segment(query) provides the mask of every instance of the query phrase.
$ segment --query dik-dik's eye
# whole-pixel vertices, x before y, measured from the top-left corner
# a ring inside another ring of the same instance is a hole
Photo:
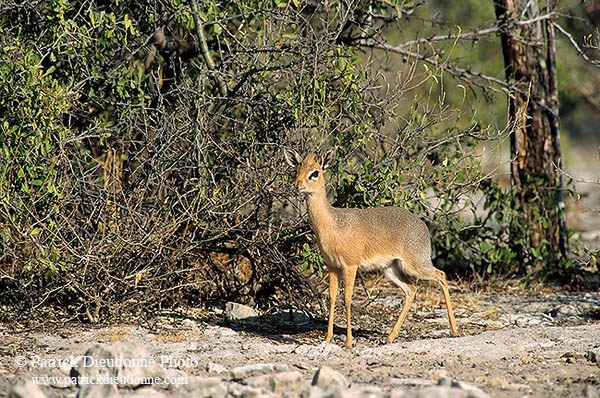
[[[309,180],[317,180],[319,175],[319,170],[314,170],[309,176]]]

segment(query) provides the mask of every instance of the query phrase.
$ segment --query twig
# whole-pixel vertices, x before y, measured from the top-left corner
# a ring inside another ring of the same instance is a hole
[[[571,43],[576,50],[584,60],[588,62],[597,67],[600,67],[600,60],[593,60],[587,56],[583,50],[582,50],[569,32],[568,32],[557,23],[553,21],[553,26],[560,32],[567,37],[567,38]]]
[[[205,62],[207,66],[210,71],[216,72],[216,67],[209,50],[204,30],[202,21],[200,20],[197,0],[191,0],[194,21],[197,35],[199,39],[201,52],[203,56]],[[225,82],[221,76],[217,73],[214,73],[214,77],[218,86],[219,92],[222,97],[227,97],[227,87]]]
[[[490,83],[494,83],[500,86],[520,92],[517,88],[503,80],[477,72],[473,72],[467,69],[449,66],[430,57],[402,49],[401,46],[392,46],[387,44],[371,43],[360,43],[363,47],[379,49],[400,54],[412,58],[420,60],[437,67],[441,67],[445,71],[453,76],[470,84],[473,84],[481,88],[489,89],[496,92],[503,92],[491,86],[487,86],[476,82],[466,76],[467,74],[481,79],[486,80]]]

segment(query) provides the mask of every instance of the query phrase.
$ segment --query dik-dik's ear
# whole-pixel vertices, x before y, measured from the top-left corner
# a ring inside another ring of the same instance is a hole
[[[286,161],[289,165],[293,167],[297,167],[302,161],[302,157],[298,154],[298,152],[292,149],[284,148],[283,151],[284,157]]]
[[[333,162],[335,158],[335,154],[333,149],[331,149],[322,154],[320,162],[321,168],[324,170],[328,169],[333,163]]]

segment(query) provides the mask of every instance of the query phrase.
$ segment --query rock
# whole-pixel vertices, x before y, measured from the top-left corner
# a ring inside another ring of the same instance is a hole
[[[459,398],[459,397],[470,398],[489,398],[489,395],[480,389],[468,383],[455,380],[448,378],[440,378],[437,383],[436,387],[444,387],[454,391],[449,391],[447,396]]]
[[[379,398],[384,396],[383,392],[381,388],[376,386],[365,386],[357,388],[351,388],[343,392],[343,398]]]
[[[249,377],[243,380],[244,384],[257,389],[260,390],[266,390],[270,389],[271,381],[271,375],[268,375],[264,374],[262,375]]]
[[[281,394],[285,392],[290,392],[288,393],[296,392],[301,396],[303,385],[303,381],[301,372],[295,371],[288,371],[286,372],[277,373],[271,376],[271,391],[277,394]]]
[[[229,370],[224,366],[217,363],[216,363],[211,362],[206,365],[206,371],[210,374],[224,374],[229,373]]]
[[[427,379],[413,378],[391,378],[389,381],[390,385],[397,386],[418,387],[431,386],[431,380]]]
[[[195,398],[225,398],[228,393],[228,387],[219,377],[190,377],[188,380],[188,384],[184,386],[185,393],[183,395],[184,397]]]
[[[236,383],[229,384],[229,391],[228,389],[229,395],[234,397],[251,398],[259,397],[265,395],[262,389]]]
[[[232,379],[237,380],[252,376],[268,374],[272,374],[278,372],[285,372],[289,370],[288,366],[284,364],[258,363],[256,364],[251,364],[238,367],[231,370],[231,375]]]
[[[297,371],[290,371],[288,372],[284,372],[272,374],[267,374],[248,378],[243,380],[244,383],[249,386],[278,394],[286,393],[286,395],[301,395],[303,386],[302,374]]]
[[[232,329],[218,326],[210,326],[205,329],[204,334],[209,337],[218,339],[221,338],[233,338],[237,337],[238,333],[233,330]]]
[[[555,319],[561,321],[569,320],[573,318],[577,318],[584,314],[583,310],[580,307],[573,304],[563,304],[558,307],[554,308],[549,314]]]
[[[186,328],[194,328],[198,325],[193,320],[189,319],[184,319],[182,322],[182,326]]]
[[[264,357],[270,355],[274,351],[278,349],[278,347],[274,345],[269,343],[259,342],[244,342],[241,347],[242,351],[248,356],[259,357]]]
[[[300,345],[294,349],[294,353],[301,356],[305,356],[309,359],[314,359],[324,357],[329,357],[333,353],[342,351],[341,347],[334,344],[328,343],[324,341],[317,346],[313,345],[305,344]]]
[[[478,392],[462,390],[462,389],[446,386],[432,386],[416,391],[394,391],[389,395],[393,398],[492,398],[488,395],[480,390]]]
[[[130,343],[119,342],[105,345],[97,345],[87,350],[84,356],[71,369],[71,378],[77,378],[80,389],[77,398],[94,398],[118,396],[118,387],[136,388],[151,378],[164,376],[162,370],[156,360],[149,355],[145,348]]]
[[[8,396],[10,398],[46,398],[46,395],[42,391],[39,386],[30,380],[19,380],[16,384],[12,386]]]
[[[600,346],[597,346],[592,349],[587,351],[586,355],[586,359],[587,359],[591,362],[597,364],[600,368]]]
[[[521,392],[531,393],[531,389],[528,385],[520,383],[510,383],[502,387],[503,390],[512,391],[523,391]]]
[[[600,393],[597,388],[589,384],[588,384],[584,387],[582,396],[585,398],[598,398],[600,397]]]
[[[335,390],[335,389],[342,390],[347,389],[349,385],[348,381],[345,376],[338,372],[326,366],[322,366],[324,367],[319,368],[315,374],[312,381],[312,386],[317,386],[321,388],[326,391]]]
[[[224,315],[227,320],[232,321],[248,320],[252,318],[257,318],[259,315],[257,311],[251,307],[233,302],[228,302],[225,306],[225,310]]]

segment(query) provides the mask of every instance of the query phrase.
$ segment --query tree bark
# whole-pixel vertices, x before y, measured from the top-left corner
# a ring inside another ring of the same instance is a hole
[[[520,20],[531,20],[538,16],[539,9],[538,0],[495,0],[495,12],[501,28],[500,36],[504,58],[506,78],[513,88],[509,94],[509,118],[513,132],[511,136],[511,180],[516,193],[514,206],[521,212],[520,225],[526,226],[524,236],[514,237],[512,241],[517,242],[524,260],[530,271],[540,271],[550,260],[555,266],[568,257],[569,250],[564,208],[562,175],[560,171],[562,164],[559,135],[558,102],[554,37],[554,29],[552,18],[527,24],[515,24]],[[556,1],[547,2],[549,8],[556,9]]]

